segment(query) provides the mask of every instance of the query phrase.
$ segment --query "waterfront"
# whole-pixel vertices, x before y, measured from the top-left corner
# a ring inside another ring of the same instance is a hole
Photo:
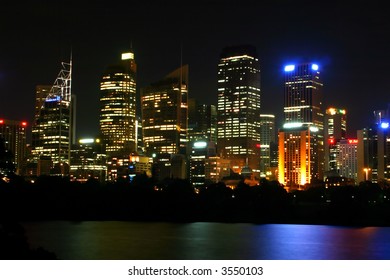
[[[217,259],[234,260],[255,259],[272,260],[390,260],[390,227],[354,227],[323,225],[289,224],[217,223],[196,222],[192,223],[142,222],[114,221],[86,221],[80,222],[58,221],[21,222],[31,248],[41,247],[56,254],[58,259],[81,260],[170,260],[210,260]]]

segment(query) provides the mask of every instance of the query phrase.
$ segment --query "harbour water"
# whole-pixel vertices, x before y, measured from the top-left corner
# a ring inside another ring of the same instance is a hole
[[[260,259],[267,260],[377,260],[390,259],[390,227],[351,227],[320,225],[282,224],[221,223],[206,223],[202,222],[188,223],[140,222],[114,221],[88,221],[82,222],[60,221],[21,222],[31,248],[42,247],[46,250],[55,253],[58,259],[69,260],[176,260],[211,260],[215,259],[228,260]]]

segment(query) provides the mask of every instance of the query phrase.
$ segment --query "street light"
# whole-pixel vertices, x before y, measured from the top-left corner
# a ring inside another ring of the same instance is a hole
[[[363,169],[365,173],[365,181],[368,181],[368,172],[372,169],[368,168],[365,168]]]

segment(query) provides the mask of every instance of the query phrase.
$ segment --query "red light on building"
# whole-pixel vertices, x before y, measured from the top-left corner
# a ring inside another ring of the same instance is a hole
[[[334,144],[335,142],[336,141],[332,138],[331,138],[328,140],[329,144]]]
[[[24,121],[20,124],[23,126],[27,126],[27,122]]]
[[[0,119],[0,124],[3,124],[4,122],[4,120],[2,119]]]
[[[260,144],[256,144],[256,148],[260,148],[262,146]]]
[[[348,139],[348,143],[351,144],[357,144],[358,142],[358,140],[356,139]]]

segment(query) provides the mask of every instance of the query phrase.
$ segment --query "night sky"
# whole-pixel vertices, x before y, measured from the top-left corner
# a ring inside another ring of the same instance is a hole
[[[61,61],[69,61],[71,50],[73,55],[72,91],[77,97],[77,137],[95,137],[98,132],[99,85],[101,76],[106,66],[119,61],[121,53],[133,47],[138,68],[137,85],[138,89],[158,80],[180,66],[180,54],[182,49],[182,62],[189,65],[189,96],[196,98],[201,102],[217,104],[217,65],[222,48],[229,45],[252,44],[257,48],[261,69],[262,113],[276,114],[279,123],[283,118],[283,66],[288,63],[299,62],[317,62],[323,77],[325,105],[346,108],[349,137],[354,137],[357,130],[369,124],[374,110],[385,109],[390,101],[390,68],[390,18],[384,2],[358,1],[354,4],[324,1],[251,1],[189,0],[188,1],[32,1],[26,4],[13,1],[2,3],[0,21],[0,118],[33,121],[35,87],[39,84],[53,84],[61,68]]]

